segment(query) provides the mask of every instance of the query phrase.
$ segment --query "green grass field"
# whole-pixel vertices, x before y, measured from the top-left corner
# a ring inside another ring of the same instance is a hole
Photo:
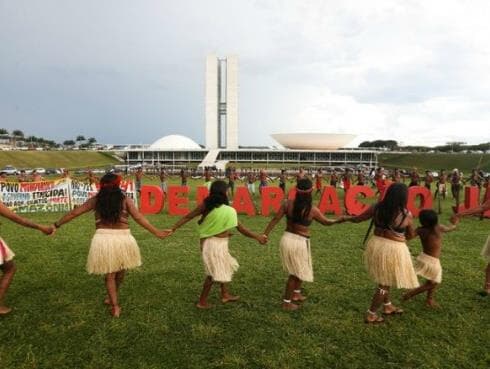
[[[423,295],[404,305],[405,315],[390,318],[382,326],[367,326],[362,322],[374,288],[364,269],[360,245],[368,224],[344,224],[328,227],[313,225],[312,242],[315,282],[305,286],[308,299],[299,311],[292,313],[281,311],[280,304],[286,276],[280,265],[278,242],[284,228],[283,222],[273,231],[268,246],[263,246],[238,234],[232,237],[230,249],[241,265],[231,285],[231,291],[241,296],[239,303],[226,305],[219,304],[217,290],[212,291],[213,310],[203,311],[194,308],[204,276],[200,257],[195,220],[169,238],[160,241],[133,223],[131,227],[141,249],[144,265],[129,273],[119,295],[123,310],[120,319],[112,319],[103,303],[104,289],[102,278],[87,275],[84,266],[94,226],[93,215],[86,215],[59,229],[55,237],[49,238],[32,230],[22,229],[2,220],[2,236],[15,252],[18,271],[6,300],[15,310],[11,315],[0,318],[0,369],[43,368],[51,369],[160,368],[416,368],[488,368],[490,364],[489,340],[490,300],[476,295],[483,283],[484,261],[478,256],[490,230],[490,220],[465,219],[456,232],[446,235],[442,255],[444,273],[442,285],[436,296],[443,309],[433,311],[425,307]],[[268,219],[259,216],[252,218],[241,216],[243,223],[253,230],[262,231]],[[148,217],[158,227],[168,227],[178,219],[164,213]],[[47,223],[57,220],[59,214],[32,214],[30,218]],[[451,202],[447,199],[442,220],[447,223]],[[411,252],[418,254],[421,245],[415,240],[410,243]],[[394,291],[393,300],[398,304],[401,291]]]
[[[470,174],[471,170],[480,164],[480,169],[487,172],[490,172],[490,154],[429,154],[425,153],[399,154],[392,153],[394,154],[380,154],[378,159],[380,166],[388,168],[399,168],[410,169],[415,167],[421,172],[427,170],[435,170],[446,169],[448,172],[455,168],[463,171],[466,175]]]
[[[118,161],[110,155],[102,152],[80,151],[0,151],[0,168],[7,165],[11,165],[17,168],[34,168],[38,167],[49,168],[66,168],[71,169],[105,167],[118,163]]]

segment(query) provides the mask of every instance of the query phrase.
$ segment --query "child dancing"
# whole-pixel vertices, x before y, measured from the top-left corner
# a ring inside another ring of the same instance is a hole
[[[430,307],[439,307],[434,298],[434,291],[442,281],[442,268],[439,260],[442,246],[442,237],[443,233],[450,232],[456,229],[456,224],[448,226],[438,224],[438,216],[436,212],[430,209],[423,209],[419,215],[419,219],[421,226],[416,229],[416,235],[419,236],[423,247],[423,252],[417,257],[415,265],[415,273],[427,279],[425,284],[409,291],[404,294],[402,299],[406,301],[420,293],[427,292],[426,304]]]
[[[183,225],[198,216],[201,217],[198,222],[202,258],[206,276],[199,300],[195,307],[205,309],[212,307],[207,301],[211,289],[214,283],[219,283],[221,291],[221,299],[222,303],[234,302],[238,300],[239,296],[232,295],[228,290],[227,283],[231,282],[233,274],[239,267],[238,263],[235,258],[230,255],[228,247],[229,239],[231,235],[230,230],[236,228],[240,233],[261,243],[264,244],[268,241],[265,236],[253,233],[240,223],[238,221],[236,210],[229,205],[227,194],[227,183],[221,180],[217,180],[211,184],[209,196],[204,199],[202,204],[198,206],[188,214],[180,219],[171,229],[167,230],[169,234],[173,233]]]

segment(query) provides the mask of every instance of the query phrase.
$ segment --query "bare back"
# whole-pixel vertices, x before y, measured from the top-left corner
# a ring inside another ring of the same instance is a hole
[[[116,223],[112,223],[102,219],[99,214],[95,211],[95,223],[96,229],[129,229],[129,224],[128,219],[131,212],[129,209],[130,205],[126,196],[123,201],[122,208],[118,221]],[[134,207],[134,204],[131,205]],[[95,209],[95,202],[94,207]]]
[[[421,227],[417,228],[416,233],[420,238],[423,248],[423,252],[428,255],[436,258],[440,257],[442,245],[442,231],[441,226],[437,225],[432,229],[430,229],[425,227]]]

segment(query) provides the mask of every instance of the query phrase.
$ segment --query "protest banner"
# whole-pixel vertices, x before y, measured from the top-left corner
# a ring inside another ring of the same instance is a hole
[[[61,179],[39,182],[0,182],[0,200],[5,206],[18,213],[45,212],[66,212],[82,204],[90,198],[96,195],[98,191],[97,185],[75,180],[67,179]],[[122,181],[120,187],[125,192],[128,197],[133,199],[137,206],[137,198],[133,181]]]

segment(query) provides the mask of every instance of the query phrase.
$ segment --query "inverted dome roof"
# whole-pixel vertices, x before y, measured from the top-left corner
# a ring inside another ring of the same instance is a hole
[[[161,138],[156,141],[150,145],[150,149],[169,150],[184,150],[197,149],[201,149],[200,145],[191,139],[185,136],[179,135],[169,135]]]
[[[335,150],[345,146],[354,139],[357,135],[347,134],[336,134],[314,133],[280,133],[271,135],[276,141],[286,148],[290,149],[311,150]]]

